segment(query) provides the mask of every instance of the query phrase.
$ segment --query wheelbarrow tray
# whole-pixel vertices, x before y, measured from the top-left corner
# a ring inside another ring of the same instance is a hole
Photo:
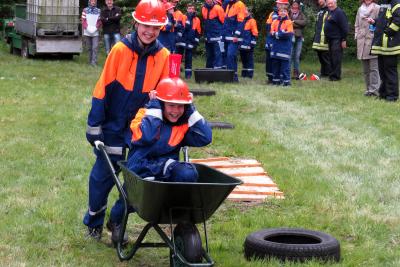
[[[203,164],[194,164],[199,174],[199,179],[197,183],[164,182],[147,180],[143,179],[126,167],[126,162],[118,162],[123,174],[128,203],[135,208],[136,212],[143,220],[157,224],[174,224],[186,221],[194,224],[204,222],[212,215],[236,186],[242,184],[242,181]]]

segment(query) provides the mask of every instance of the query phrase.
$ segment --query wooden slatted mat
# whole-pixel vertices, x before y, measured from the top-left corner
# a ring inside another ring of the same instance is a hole
[[[214,157],[216,158],[198,159],[191,159],[191,162],[207,165],[232,176],[233,176],[245,182],[241,185],[236,187],[228,197],[228,199],[239,201],[261,201],[267,198],[277,198],[281,199],[284,198],[284,194],[279,189],[272,179],[257,160],[249,159],[237,159],[225,157]]]

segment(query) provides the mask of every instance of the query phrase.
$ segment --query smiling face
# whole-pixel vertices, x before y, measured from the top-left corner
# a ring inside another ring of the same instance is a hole
[[[183,114],[185,109],[184,108],[184,104],[180,104],[164,102],[164,108],[163,115],[166,119],[172,123],[176,123]]]
[[[137,32],[139,40],[145,45],[147,45],[151,43],[156,40],[156,39],[159,35],[161,27],[159,26],[151,26],[138,23],[137,26]]]

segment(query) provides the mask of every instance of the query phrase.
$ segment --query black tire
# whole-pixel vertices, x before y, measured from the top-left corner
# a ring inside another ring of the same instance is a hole
[[[210,125],[212,129],[233,129],[234,127],[234,125],[230,123],[222,122],[209,122]]]
[[[216,92],[214,90],[204,89],[191,89],[190,91],[193,95],[194,96],[211,96],[216,95]]]
[[[21,51],[21,57],[23,58],[27,58],[25,59],[29,58],[28,42],[27,40],[22,40]]]
[[[323,261],[333,261],[338,262],[340,259],[340,245],[337,239],[330,235],[322,232],[315,231],[298,228],[272,228],[258,231],[250,234],[247,237],[244,244],[244,249],[245,257],[249,260],[256,258],[262,259],[275,258],[285,261],[298,261],[303,262],[307,260],[315,259]]]
[[[190,223],[179,223],[175,228],[173,232],[175,243],[176,250],[178,250],[185,259],[187,261],[191,263],[202,263],[202,258],[203,252],[201,238],[197,228],[194,224]],[[173,256],[173,252],[171,251],[170,265],[174,267],[182,266],[186,266],[178,259]]]

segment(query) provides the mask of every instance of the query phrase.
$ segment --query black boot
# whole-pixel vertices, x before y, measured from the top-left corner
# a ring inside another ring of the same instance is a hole
[[[97,226],[99,227],[93,227],[95,228],[89,227],[88,228],[87,237],[89,237],[95,239],[96,241],[100,241],[102,234],[103,227],[101,226]]]
[[[122,225],[120,224],[114,223],[110,221],[109,219],[106,225],[107,229],[111,232],[111,240],[114,245],[116,245],[117,244],[119,240],[119,236]],[[128,242],[128,236],[126,232],[125,232],[123,237],[122,244],[122,245],[126,245]]]

